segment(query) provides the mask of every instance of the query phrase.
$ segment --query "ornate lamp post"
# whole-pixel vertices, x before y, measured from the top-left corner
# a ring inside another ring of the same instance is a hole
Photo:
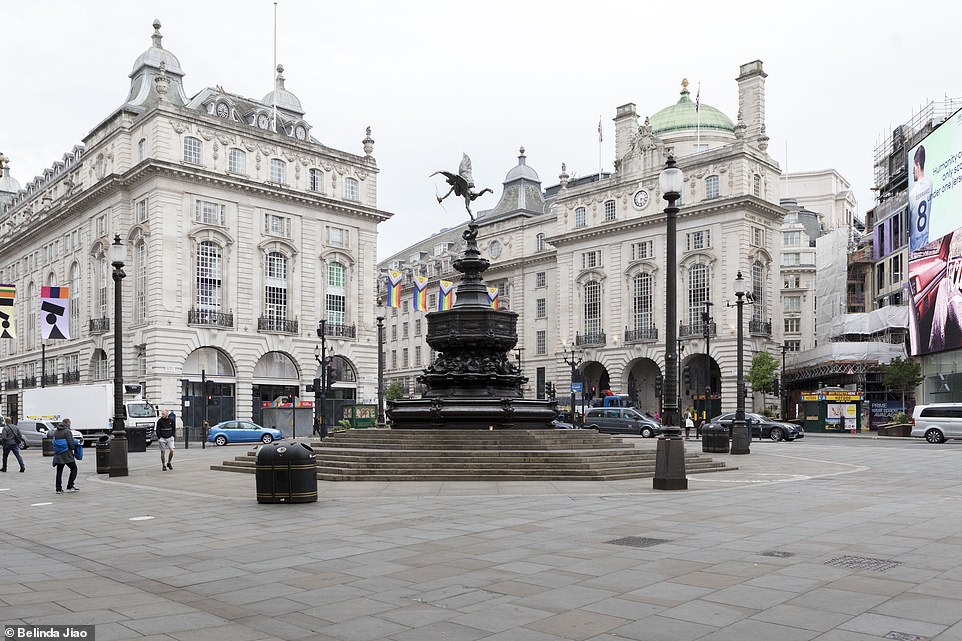
[[[745,280],[739,270],[734,283],[734,292],[736,296],[737,320],[737,332],[736,336],[737,346],[737,392],[735,418],[732,425],[732,433],[731,454],[750,454],[750,444],[751,436],[745,420],[745,405],[744,394],[745,388],[743,358],[744,345],[743,324],[743,315],[744,297],[747,291]]]
[[[565,363],[569,365],[571,372],[570,399],[571,417],[572,425],[577,425],[575,406],[575,391],[574,386],[578,365],[584,360],[580,354],[580,350],[576,351],[573,347],[569,349],[567,346],[563,346],[564,354],[563,358]],[[584,389],[582,389],[582,394],[584,394]]]
[[[785,376],[787,343],[783,342],[784,343],[780,346],[782,359],[781,376],[780,401],[780,417],[783,421],[787,420],[787,389]]]
[[[682,393],[681,395],[682,381],[682,355],[684,348],[683,339],[679,337],[676,339],[677,347],[677,376],[678,374],[677,387],[678,409],[680,414],[683,410],[681,401]],[[679,413],[679,427],[681,427],[681,418]]]
[[[110,462],[109,477],[128,476],[128,445],[125,426],[125,410],[123,400],[122,320],[122,280],[126,275],[123,269],[126,257],[126,248],[122,243],[119,234],[116,234],[113,242],[108,249],[108,259],[113,267],[112,278],[114,282],[114,414],[110,452]]]
[[[314,433],[325,439],[327,435],[327,429],[324,415],[328,382],[328,367],[331,363],[333,358],[333,348],[329,356],[326,344],[326,318],[318,320],[317,335],[321,341],[320,347],[315,346],[314,357],[318,364],[321,371],[320,377],[314,379],[315,402],[315,420]]]
[[[709,310],[713,303],[708,300],[704,301],[705,309],[702,313],[703,329],[703,335],[706,341],[704,362],[705,366],[705,390],[703,410],[703,423],[707,424],[710,419],[709,414],[711,410],[710,402],[711,400],[711,367],[710,346],[711,328],[713,320]]]
[[[378,361],[377,384],[377,427],[384,428],[384,327],[384,323],[386,316],[386,307],[379,305],[376,308],[377,334]]]

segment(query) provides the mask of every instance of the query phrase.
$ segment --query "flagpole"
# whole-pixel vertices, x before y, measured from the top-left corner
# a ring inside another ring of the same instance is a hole
[[[600,115],[599,118],[599,124],[598,128],[599,138],[599,175],[598,180],[600,181],[602,178],[602,142],[603,138],[602,133],[602,120]]]
[[[272,83],[276,89],[277,57],[277,3],[275,0],[274,5],[273,45],[273,56]],[[276,132],[277,111],[276,108],[276,93],[272,91],[272,129]]]
[[[696,119],[697,123],[696,128],[696,148],[700,153],[700,85],[700,81],[699,83],[696,95]]]

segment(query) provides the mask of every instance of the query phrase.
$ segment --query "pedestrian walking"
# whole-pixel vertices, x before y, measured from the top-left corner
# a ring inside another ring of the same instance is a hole
[[[68,492],[75,492],[79,491],[75,484],[78,471],[75,454],[76,444],[72,434],[71,419],[65,418],[53,433],[53,442],[54,454],[52,464],[56,469],[56,482],[55,486],[56,494],[64,494],[62,481],[63,470],[65,466],[70,469],[66,490]]]
[[[18,427],[12,424],[9,418],[4,419],[0,419],[3,425],[0,431],[0,441],[2,441],[2,468],[0,468],[0,472],[7,472],[7,466],[8,456],[12,451],[20,466],[20,473],[25,472],[25,466],[19,449],[25,444],[23,437]]]
[[[685,437],[687,441],[690,437],[690,432],[693,427],[694,429],[694,420],[691,412],[690,411],[686,413],[685,422]]]
[[[168,410],[162,410],[160,419],[158,419],[156,426],[156,432],[162,465],[162,471],[172,470],[172,461],[175,444],[175,423],[171,418]]]

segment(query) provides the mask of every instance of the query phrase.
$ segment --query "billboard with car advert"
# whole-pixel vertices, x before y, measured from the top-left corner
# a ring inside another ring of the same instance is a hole
[[[917,145],[910,149],[907,156],[910,221],[910,253],[908,266],[910,307],[910,351],[912,356],[962,348],[962,109],[948,118]]]

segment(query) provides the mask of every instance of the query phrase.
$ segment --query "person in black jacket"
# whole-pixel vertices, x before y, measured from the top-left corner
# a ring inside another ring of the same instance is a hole
[[[160,419],[158,419],[156,426],[156,432],[162,465],[162,471],[172,470],[172,460],[174,451],[175,439],[175,422],[170,418],[168,410],[162,410]]]
[[[56,494],[64,494],[62,482],[63,467],[67,466],[70,470],[66,491],[69,492],[76,492],[80,490],[75,485],[78,469],[74,453],[76,446],[72,433],[71,427],[71,420],[68,418],[64,418],[62,424],[55,429],[52,439],[66,439],[68,447],[66,451],[58,453],[55,451],[52,463],[56,469]]]
[[[0,418],[0,425],[2,425],[2,430],[0,430],[0,440],[2,440],[2,468],[0,472],[6,472],[8,456],[12,451],[20,466],[20,472],[25,472],[25,466],[20,453],[20,448],[24,442],[22,435],[18,427],[12,423],[8,417],[6,420]]]

